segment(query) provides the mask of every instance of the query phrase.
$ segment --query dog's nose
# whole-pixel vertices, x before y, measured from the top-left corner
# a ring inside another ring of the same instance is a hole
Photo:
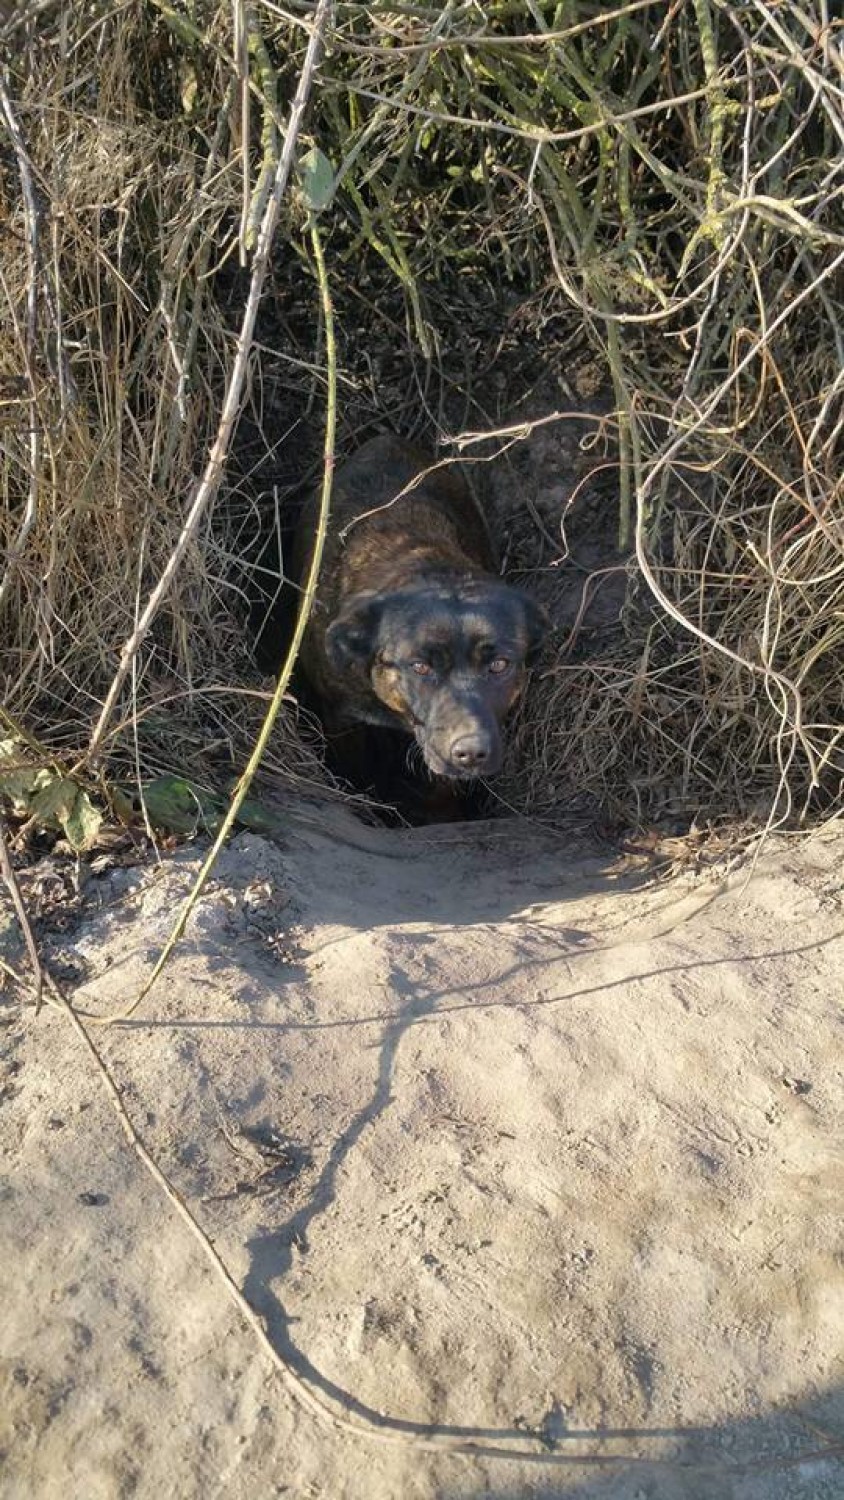
[[[491,756],[491,748],[488,740],[483,736],[476,734],[468,734],[460,737],[451,744],[450,755],[453,762],[467,772],[475,772],[480,771],[489,763]]]

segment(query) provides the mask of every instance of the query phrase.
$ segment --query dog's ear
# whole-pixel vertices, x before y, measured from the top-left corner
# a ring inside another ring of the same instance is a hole
[[[326,653],[331,664],[337,670],[343,670],[352,665],[367,665],[375,654],[378,632],[383,606],[383,599],[379,594],[359,594],[350,601],[326,631],[325,642]]]
[[[550,632],[550,621],[546,610],[530,595],[520,590],[518,592],[524,614],[524,626],[527,643],[526,664],[530,667],[535,663]]]

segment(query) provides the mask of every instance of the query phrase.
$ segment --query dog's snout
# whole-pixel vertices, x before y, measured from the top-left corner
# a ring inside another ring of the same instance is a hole
[[[450,756],[453,762],[468,773],[479,773],[488,766],[492,755],[492,746],[487,736],[476,733],[462,735],[452,742],[450,749]]]

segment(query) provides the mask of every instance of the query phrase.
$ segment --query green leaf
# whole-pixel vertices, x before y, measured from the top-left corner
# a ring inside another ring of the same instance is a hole
[[[9,802],[14,813],[20,816],[30,815],[33,794],[53,780],[51,771],[25,763],[22,744],[16,737],[0,741],[0,796]]]
[[[225,805],[221,799],[201,790],[182,778],[171,776],[156,779],[143,788],[143,804],[152,827],[158,831],[180,835],[191,835],[202,825],[212,833],[219,825]],[[132,800],[138,817],[142,816],[141,799],[137,794]]]
[[[140,805],[136,798],[127,789],[112,784],[109,788],[109,794],[112,810],[119,821],[126,826],[133,824],[139,815]]]
[[[28,811],[43,826],[60,826],[72,847],[77,853],[87,849],[95,842],[103,821],[101,813],[95,808],[88,795],[77,783],[69,778],[53,776],[31,797]]]
[[[0,795],[10,803],[12,811],[21,817],[27,815],[32,794],[38,784],[38,778],[43,776],[44,772],[37,772],[32,768],[22,767],[16,770],[0,772]]]
[[[200,828],[212,834],[217,831],[228,808],[229,798],[200,788],[183,778],[170,776],[158,778],[142,788],[143,802],[140,792],[114,786],[110,790],[111,803],[116,816],[125,824],[142,823],[144,806],[151,826],[157,832],[182,836],[195,834]],[[237,817],[237,826],[265,836],[278,835],[283,829],[282,819],[253,799],[245,799]]]
[[[318,147],[313,147],[298,161],[303,194],[308,207],[313,213],[319,213],[330,204],[335,192],[335,173],[330,161]]]
[[[39,823],[46,825],[63,825],[72,812],[79,789],[76,783],[67,778],[53,776],[49,778],[45,785],[32,796],[30,803],[30,811]]]
[[[16,737],[0,741],[0,797],[10,802],[14,813],[19,816],[33,819],[42,827],[62,829],[73,849],[78,852],[88,848],[95,842],[103,822],[103,817],[77,782],[45,767],[24,764],[21,743]]]
[[[253,799],[247,798],[242,804],[237,817],[237,824],[251,832],[271,837],[280,833],[284,825],[278,815],[263,807],[260,803]]]
[[[103,821],[102,815],[94,805],[85,791],[78,787],[76,798],[72,807],[62,823],[66,837],[74,850],[80,852],[91,847],[95,843],[100,831]]]

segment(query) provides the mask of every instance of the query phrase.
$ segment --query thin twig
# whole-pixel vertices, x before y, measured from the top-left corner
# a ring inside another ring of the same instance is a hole
[[[0,111],[13,147],[21,184],[26,227],[27,285],[25,333],[23,359],[30,391],[29,408],[29,470],[27,503],[17,536],[8,550],[4,574],[0,582],[0,610],[3,605],[29,537],[38,520],[39,478],[41,455],[41,440],[35,363],[38,313],[38,244],[40,216],[29,157],[5,82],[3,70],[0,66]]]
[[[318,517],[310,566],[301,598],[294,632],[268,710],[245,769],[237,784],[231,803],[175,924],[149,977],[131,1004],[118,1014],[99,1019],[97,1024],[111,1024],[127,1020],[150,992],[185,930],[189,918],[199,899],[224,844],[236,820],[263,757],[279,712],[286,695],[304,634],[315,602],[317,584],[327,532],[333,476],[336,426],[337,360],[333,310],[320,235],[316,220],[311,218],[310,230],[321,295],[326,346],[327,396],[322,481]]]
[[[9,850],[5,820],[0,812],[0,873],[9,892],[26,946],[30,962],[34,995],[35,1015],[39,1014],[43,996],[43,974],[35,940],[16,874],[13,867]]]

